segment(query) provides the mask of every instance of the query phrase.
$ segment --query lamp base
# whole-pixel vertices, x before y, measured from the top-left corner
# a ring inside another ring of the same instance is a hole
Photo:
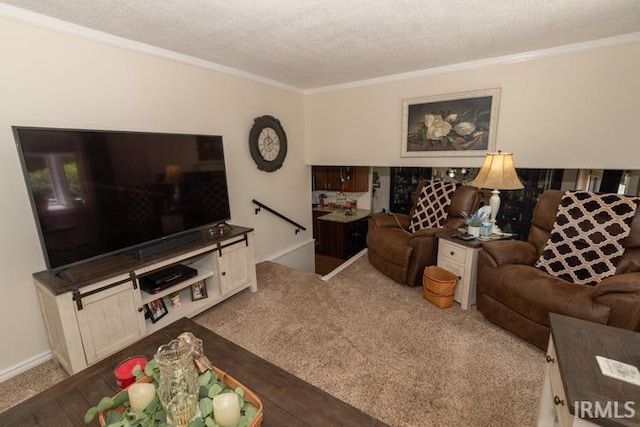
[[[500,194],[499,190],[495,189],[491,192],[492,194],[489,200],[489,205],[491,209],[490,216],[490,221],[492,224],[492,233],[495,234],[501,233],[500,229],[496,222],[497,214],[500,208]]]
[[[503,235],[503,233],[499,226],[494,222],[492,222],[492,224],[491,233],[499,236]]]

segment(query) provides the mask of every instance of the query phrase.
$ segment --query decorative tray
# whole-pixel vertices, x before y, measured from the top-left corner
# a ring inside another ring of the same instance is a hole
[[[260,399],[256,394],[233,377],[213,365],[211,370],[217,375],[219,380],[223,382],[226,386],[232,389],[241,388],[243,391],[243,398],[257,408],[257,411],[248,425],[248,427],[259,427],[262,425],[263,413],[263,405]],[[98,419],[101,427],[106,426],[107,412],[115,410],[119,412],[124,412],[127,408],[123,405],[121,405],[116,408],[101,412],[98,415]],[[153,376],[145,376],[136,381],[137,382],[149,383],[154,381]],[[115,395],[113,399],[116,400],[118,395],[126,391],[126,389]]]

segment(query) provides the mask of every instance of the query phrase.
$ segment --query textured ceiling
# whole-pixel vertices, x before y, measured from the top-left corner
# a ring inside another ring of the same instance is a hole
[[[640,32],[640,0],[634,0],[271,0],[199,0],[177,1],[131,0],[2,0],[7,4],[93,29],[219,64],[302,89],[316,88],[477,60],[527,52],[632,33]]]

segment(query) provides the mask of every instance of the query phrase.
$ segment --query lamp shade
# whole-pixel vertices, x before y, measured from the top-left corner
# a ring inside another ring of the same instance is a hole
[[[524,187],[515,170],[512,153],[506,153],[499,152],[495,153],[488,153],[480,170],[474,180],[468,184],[479,188],[483,188],[499,190],[513,190],[520,189]]]
[[[181,178],[182,171],[181,170],[181,166],[177,164],[167,164],[165,171],[165,182],[172,184],[176,184],[180,182]]]

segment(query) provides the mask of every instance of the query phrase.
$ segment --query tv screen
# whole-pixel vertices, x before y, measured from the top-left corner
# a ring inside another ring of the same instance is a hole
[[[18,127],[13,127],[14,132],[48,270],[60,270],[83,261],[188,233],[209,225],[228,220],[230,213],[222,136]]]

